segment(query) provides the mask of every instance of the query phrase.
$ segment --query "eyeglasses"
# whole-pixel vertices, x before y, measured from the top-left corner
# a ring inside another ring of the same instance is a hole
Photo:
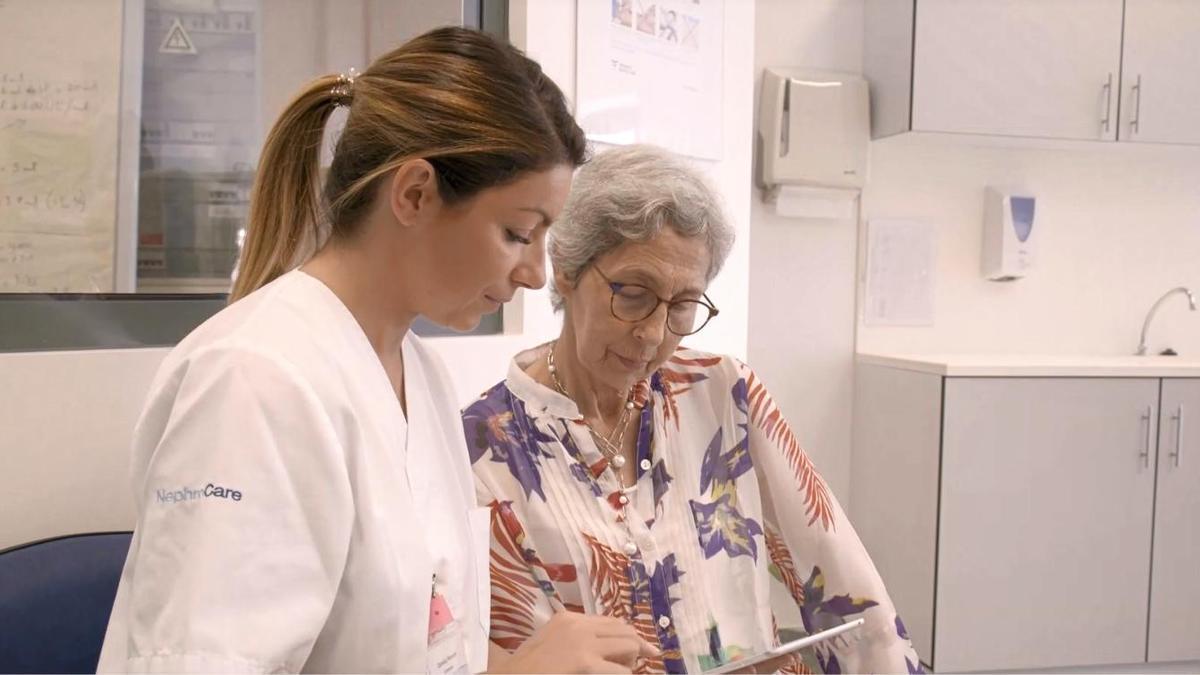
[[[631,323],[643,321],[655,313],[661,304],[667,304],[667,316],[666,327],[672,333],[679,336],[687,336],[697,333],[720,313],[705,293],[702,300],[685,299],[681,300],[670,300],[662,298],[649,288],[635,284],[627,284],[613,281],[597,267],[592,266],[607,283],[612,293],[610,308],[612,315],[619,320]]]

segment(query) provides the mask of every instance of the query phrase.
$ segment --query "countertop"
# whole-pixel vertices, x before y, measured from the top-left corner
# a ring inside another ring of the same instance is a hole
[[[954,377],[1200,377],[1200,357],[1171,356],[1073,355],[997,354],[882,354],[860,353],[855,356],[858,363],[874,365]]]

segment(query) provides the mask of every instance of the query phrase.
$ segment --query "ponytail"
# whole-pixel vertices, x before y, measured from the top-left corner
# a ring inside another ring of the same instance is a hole
[[[229,299],[231,303],[249,294],[302,263],[316,251],[324,239],[319,165],[324,128],[332,112],[346,95],[337,75],[315,79],[290,103],[271,129],[264,146],[252,190],[246,236]]]
[[[379,57],[363,73],[315,79],[289,104],[266,138],[251,197],[247,234],[230,300],[235,302],[308,260],[329,238],[350,238],[366,219],[382,178],[409,159],[426,159],[436,171],[439,194],[447,205],[459,203],[486,189],[514,180],[519,174],[563,164],[579,167],[586,159],[586,139],[570,115],[561,91],[532,60],[510,45],[478,31],[445,26],[426,33]],[[322,177],[319,165],[324,128],[333,110],[343,103],[350,107],[327,174]]]

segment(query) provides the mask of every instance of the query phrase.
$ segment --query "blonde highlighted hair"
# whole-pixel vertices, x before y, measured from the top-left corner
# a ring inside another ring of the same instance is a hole
[[[434,166],[442,199],[451,204],[467,200],[482,190],[510,182],[524,173],[566,164],[576,168],[586,160],[586,142],[560,91],[537,64],[515,48],[479,31],[446,27],[427,32],[377,59],[349,85],[334,74],[311,81],[291,102],[273,126],[265,142],[252,193],[247,234],[229,302],[234,302],[304,262],[329,237],[350,237],[371,203],[376,183],[404,162],[421,157]],[[326,122],[338,105],[349,105],[349,113],[322,188],[319,158]]]

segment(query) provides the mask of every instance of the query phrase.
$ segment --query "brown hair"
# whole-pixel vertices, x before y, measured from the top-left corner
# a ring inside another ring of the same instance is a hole
[[[581,165],[586,159],[586,139],[567,109],[562,92],[542,71],[539,65],[514,47],[476,30],[449,27],[431,30],[379,58],[348,87],[336,74],[315,79],[290,103],[269,132],[261,157],[252,193],[247,234],[230,300],[237,300],[305,261],[326,238],[350,236],[369,208],[377,181],[406,161],[424,157],[435,169],[441,198],[451,205],[516,179],[524,172],[544,170],[560,164]],[[349,104],[349,114],[322,189],[319,156],[325,124],[336,106]]]

